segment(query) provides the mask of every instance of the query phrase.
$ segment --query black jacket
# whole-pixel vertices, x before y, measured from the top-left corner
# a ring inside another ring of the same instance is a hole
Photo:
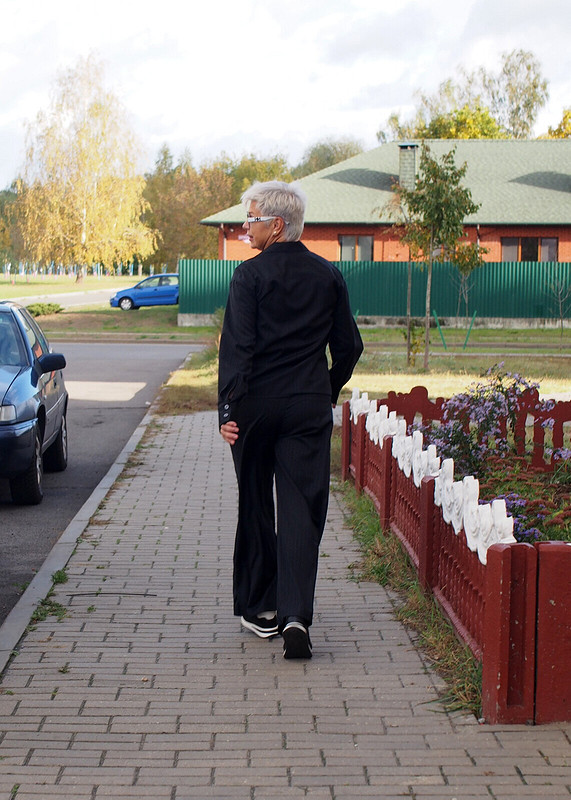
[[[300,241],[274,243],[258,255],[237,266],[231,281],[219,349],[219,424],[232,420],[232,407],[245,395],[270,398],[314,393],[327,395],[335,404],[342,387],[349,379],[363,348],[362,341],[351,312],[346,284],[339,270],[323,258],[312,253]],[[327,345],[331,355],[331,368],[327,367]]]

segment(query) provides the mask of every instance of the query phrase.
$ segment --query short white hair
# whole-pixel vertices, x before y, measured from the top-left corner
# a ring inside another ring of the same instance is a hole
[[[296,241],[300,239],[303,231],[305,210],[307,201],[306,195],[297,183],[290,183],[274,180],[265,182],[256,182],[244,192],[241,199],[248,211],[252,201],[256,203],[262,215],[281,217],[286,223],[284,237],[285,241]]]

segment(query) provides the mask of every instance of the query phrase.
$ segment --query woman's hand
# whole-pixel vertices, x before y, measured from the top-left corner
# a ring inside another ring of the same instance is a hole
[[[231,445],[235,444],[238,438],[239,430],[237,423],[231,420],[230,422],[222,424],[220,428],[220,433],[222,437],[227,443]]]

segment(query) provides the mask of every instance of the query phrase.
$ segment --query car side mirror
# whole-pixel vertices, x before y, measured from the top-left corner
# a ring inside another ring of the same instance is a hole
[[[63,354],[51,353],[41,356],[37,361],[37,370],[40,375],[51,372],[63,369],[66,367],[66,360]]]

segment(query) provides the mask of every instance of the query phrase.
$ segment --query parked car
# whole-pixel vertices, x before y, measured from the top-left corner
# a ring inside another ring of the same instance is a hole
[[[143,306],[166,305],[174,305],[179,303],[179,276],[175,273],[165,273],[147,278],[130,288],[118,291],[110,300],[110,305],[125,310],[133,310]]]
[[[39,504],[43,498],[43,469],[62,472],[67,466],[68,448],[66,418],[68,397],[62,372],[66,365],[65,356],[53,353],[41,328],[25,308],[12,301],[0,301],[0,478],[8,479],[13,502],[20,504]]]

